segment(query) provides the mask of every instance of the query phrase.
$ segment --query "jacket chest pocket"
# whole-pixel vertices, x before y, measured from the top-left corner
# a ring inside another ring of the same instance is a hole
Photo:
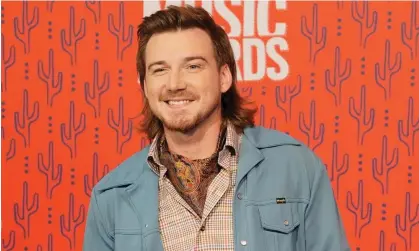
[[[287,203],[283,204],[271,203],[259,204],[257,207],[259,213],[259,217],[263,235],[267,246],[267,250],[286,250],[291,251],[297,249],[298,233],[298,229],[300,225],[298,210],[298,203]]]
[[[143,244],[141,230],[116,230],[114,238],[114,242],[115,246],[114,247],[114,251],[139,251],[143,250]]]

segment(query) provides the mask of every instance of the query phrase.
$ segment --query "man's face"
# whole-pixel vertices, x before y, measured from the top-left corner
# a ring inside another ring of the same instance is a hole
[[[211,39],[205,31],[198,29],[189,29],[180,31],[169,32],[153,35],[148,42],[145,53],[146,72],[144,90],[152,111],[162,122],[166,129],[185,133],[195,129],[202,121],[221,119],[221,94],[229,89],[231,85],[231,74],[227,65],[218,70]]]

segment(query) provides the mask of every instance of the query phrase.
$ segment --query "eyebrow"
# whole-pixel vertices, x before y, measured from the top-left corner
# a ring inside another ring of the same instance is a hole
[[[191,56],[189,57],[185,57],[183,60],[184,63],[187,62],[194,60],[200,59],[201,60],[206,61],[204,62],[208,63],[207,59],[201,56]],[[153,62],[148,65],[147,69],[150,70],[151,67],[155,65],[158,65],[167,64],[167,62],[163,60],[161,60],[159,61]]]

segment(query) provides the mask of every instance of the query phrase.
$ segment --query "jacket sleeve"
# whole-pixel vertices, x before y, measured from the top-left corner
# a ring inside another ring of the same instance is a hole
[[[314,160],[310,158],[312,163],[306,163],[311,166],[308,168],[310,187],[311,185],[311,194],[309,204],[307,207],[305,215],[306,249],[312,251],[349,251],[350,249],[340,215],[327,172],[325,167],[318,157],[314,156]]]
[[[93,189],[91,195],[85,230],[83,244],[83,251],[114,251],[113,244],[113,240],[107,229],[101,214],[97,199],[97,195],[96,194],[95,189]]]

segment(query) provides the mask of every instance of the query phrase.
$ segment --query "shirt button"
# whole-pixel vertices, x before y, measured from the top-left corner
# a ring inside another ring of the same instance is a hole
[[[205,231],[205,226],[201,226],[200,231]]]
[[[246,246],[247,245],[247,241],[246,240],[242,240],[241,243],[241,245]]]
[[[242,193],[238,193],[237,196],[238,199],[241,200],[242,200],[243,196]]]

